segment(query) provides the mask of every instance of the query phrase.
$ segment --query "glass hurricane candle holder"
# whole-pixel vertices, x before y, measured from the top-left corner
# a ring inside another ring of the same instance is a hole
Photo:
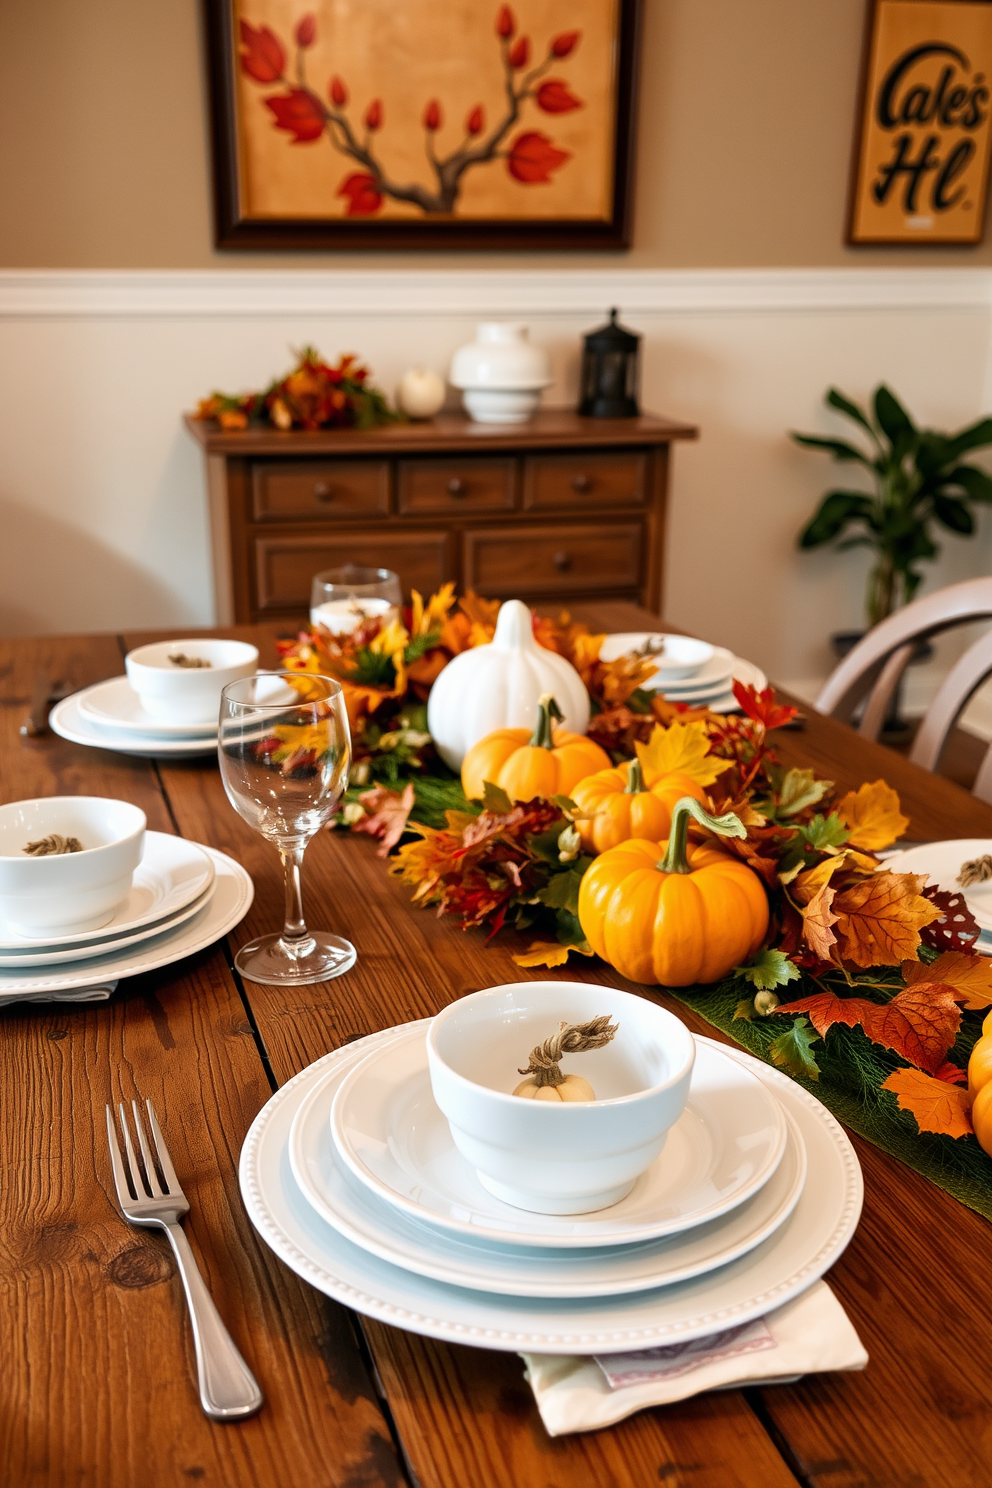
[[[402,589],[398,574],[387,569],[348,564],[342,567],[329,569],[315,575],[312,581],[310,618],[312,624],[334,635],[341,635],[354,630],[366,620],[378,619],[388,624],[392,612],[398,613],[402,603]]]
[[[258,982],[295,986],[327,980],[342,974],[355,964],[356,952],[351,942],[327,932],[310,931],[304,921],[301,878],[303,858],[308,842],[335,814],[347,784],[351,755],[350,730],[341,684],[325,676],[287,672],[258,674],[232,683],[223,689],[219,721],[218,753],[224,789],[236,811],[279,852],[285,874],[285,924],[281,933],[261,936],[240,949],[234,963],[245,978]]]

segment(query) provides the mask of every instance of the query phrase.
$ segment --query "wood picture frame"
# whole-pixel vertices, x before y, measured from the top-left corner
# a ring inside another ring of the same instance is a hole
[[[639,0],[464,0],[304,0],[204,0],[212,137],[216,247],[227,249],[624,249],[630,241]]]
[[[972,245],[981,241],[985,219],[992,134],[992,0],[871,0],[867,14],[861,75],[860,106],[852,160],[846,241],[855,246]]]

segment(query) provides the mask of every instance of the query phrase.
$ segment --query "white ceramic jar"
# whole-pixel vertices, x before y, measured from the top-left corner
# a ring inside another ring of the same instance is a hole
[[[528,327],[520,322],[485,322],[478,325],[474,342],[459,349],[454,355],[449,376],[452,385],[462,390],[465,408],[474,421],[486,423],[520,423],[531,417],[539,402],[541,391],[553,383],[547,351],[529,342]]]

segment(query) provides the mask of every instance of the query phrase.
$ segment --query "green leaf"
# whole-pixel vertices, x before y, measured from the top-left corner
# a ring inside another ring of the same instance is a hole
[[[777,791],[776,816],[793,816],[820,800],[833,787],[833,782],[817,779],[812,769],[801,769],[793,767],[788,770],[782,779]]]
[[[863,519],[870,527],[874,522],[874,512],[871,499],[861,493],[838,490],[827,493],[822,500],[814,516],[800,534],[799,544],[803,549],[819,546],[836,538],[849,522]]]
[[[827,393],[825,399],[826,403],[859,424],[875,439],[875,432],[872,427],[867,416],[861,408],[835,388],[831,387]]]
[[[951,458],[949,440],[944,436],[928,429],[921,434],[916,459],[917,469],[928,479],[934,479],[947,464]]]
[[[576,914],[565,909],[560,909],[556,916],[556,932],[559,943],[565,945],[573,946],[582,953],[591,955],[592,951],[582,929],[581,925]]]
[[[807,824],[798,826],[798,830],[809,848],[816,851],[823,851],[830,847],[839,847],[845,844],[850,834],[850,830],[836,812],[831,812],[828,816],[816,815]]]
[[[350,675],[349,680],[374,686],[394,686],[396,681],[395,667],[391,657],[387,654],[374,651],[369,647],[363,647],[357,652],[355,669]]]
[[[439,644],[441,636],[441,629],[413,638],[404,649],[403,657],[405,664],[410,665]]]
[[[484,781],[483,809],[496,814],[506,814],[512,810],[512,803],[507,793],[497,785],[489,781]]]
[[[942,481],[941,486],[957,485],[965,491],[969,499],[985,503],[992,503],[992,476],[975,466],[961,465],[952,470]]]
[[[746,999],[739,1002],[734,1013],[734,1020],[743,1019],[751,1023],[754,1011],[753,999]]]
[[[912,420],[906,411],[888,388],[882,383],[876,390],[874,398],[874,412],[877,423],[893,445],[906,441],[909,436],[915,438],[917,432]]]
[[[756,990],[769,991],[800,978],[799,968],[780,950],[765,948],[758,953],[748,965],[735,967],[733,975],[749,982]]]
[[[569,866],[567,870],[552,874],[547,884],[536,892],[535,897],[549,908],[565,910],[577,918],[578,912],[578,897],[583,873],[592,860],[586,857]]]
[[[987,417],[966,428],[955,435],[948,442],[948,459],[957,459],[960,455],[972,450],[986,447],[992,444],[992,417]]]
[[[551,798],[552,802],[561,811],[567,813],[574,813],[580,811],[575,801],[566,795],[556,795]]]
[[[935,493],[933,500],[934,515],[943,525],[952,531],[965,535],[972,535],[975,529],[974,519],[967,506],[962,501]]]
[[[795,442],[806,447],[825,450],[833,455],[840,462],[857,462],[871,468],[873,463],[867,454],[845,441],[837,439],[803,434],[793,431],[790,436]]]
[[[790,1075],[803,1077],[818,1082],[820,1070],[811,1051],[811,1045],[818,1037],[805,1016],[795,1017],[790,1029],[776,1038],[770,1045],[768,1051],[774,1063]]]

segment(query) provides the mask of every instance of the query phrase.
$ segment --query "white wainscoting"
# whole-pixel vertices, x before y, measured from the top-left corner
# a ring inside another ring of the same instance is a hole
[[[0,634],[210,623],[213,615],[203,475],[198,451],[181,426],[180,414],[208,390],[259,386],[290,363],[291,349],[311,341],[327,356],[356,350],[390,391],[406,367],[419,362],[442,370],[479,317],[522,318],[551,353],[556,381],[546,401],[565,405],[575,399],[580,337],[614,304],[644,336],[642,402],[647,409],[698,422],[702,438],[675,451],[665,608],[671,619],[752,657],[778,679],[810,691],[830,667],[826,635],[859,624],[866,555],[796,552],[794,534],[836,474],[827,461],[793,446],[788,429],[840,429],[821,401],[831,382],[860,399],[885,379],[923,422],[953,428],[992,408],[992,270],[906,270],[656,271],[607,267],[601,270],[443,273],[410,271],[0,272]],[[992,526],[970,543],[948,536],[933,584],[992,569]]]

